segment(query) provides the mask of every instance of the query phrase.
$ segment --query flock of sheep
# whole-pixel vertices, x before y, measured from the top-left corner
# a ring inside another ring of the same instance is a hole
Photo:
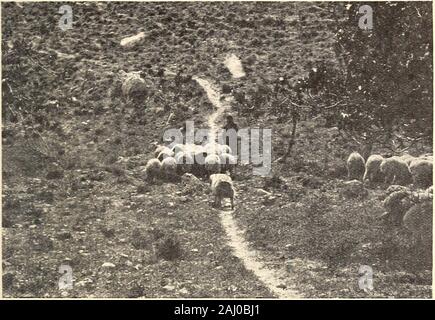
[[[422,188],[426,188],[432,185],[432,179],[433,157],[430,153],[418,157],[414,157],[408,154],[400,156],[396,156],[385,158],[380,155],[372,155],[368,157],[367,161],[357,152],[352,152],[347,160],[348,178],[351,179],[374,182],[383,182],[389,185],[400,185],[405,186],[413,183],[415,187]]]
[[[399,226],[403,224],[414,236],[418,243],[430,244],[432,240],[432,210],[433,188],[432,184],[433,174],[433,156],[430,154],[425,154],[418,157],[414,157],[408,154],[386,158],[379,155],[371,155],[365,162],[363,157],[358,152],[352,152],[347,161],[348,177],[351,179],[361,180],[364,182],[382,182],[390,186],[386,189],[386,197],[383,202],[386,212],[382,217],[387,221]],[[414,189],[407,186],[413,184]]]
[[[209,143],[204,145],[188,144],[177,144],[170,148],[159,144],[154,152],[154,157],[148,161],[144,169],[146,180],[153,182],[157,179],[162,179],[171,181],[176,179],[180,176],[187,173],[193,174],[198,177],[209,177],[211,182],[211,187],[215,206],[220,206],[222,198],[230,198],[231,202],[231,207],[234,208],[234,197],[235,193],[232,181],[230,175],[234,173],[237,162],[237,158],[232,154],[232,150],[229,146],[216,143]]]
[[[428,196],[424,199],[432,201],[432,183],[433,155],[427,154],[415,157],[408,154],[385,158],[380,155],[370,155],[366,161],[358,152],[352,152],[347,160],[348,179],[374,183],[379,182],[392,186],[387,191],[387,197],[384,201],[384,206],[387,211],[386,215],[396,222],[403,223],[421,236],[421,228],[428,224],[422,221],[419,208],[426,206],[420,200],[424,198],[420,193],[413,192],[404,186],[412,184],[417,188],[429,189],[424,191]],[[209,177],[215,206],[221,206],[222,198],[230,198],[233,210],[235,192],[230,175],[234,173],[237,163],[237,159],[229,146],[216,143],[209,143],[205,145],[187,144],[177,144],[170,148],[159,144],[154,152],[154,157],[148,161],[144,169],[146,180],[153,183],[156,179],[173,180],[188,172],[198,177]]]

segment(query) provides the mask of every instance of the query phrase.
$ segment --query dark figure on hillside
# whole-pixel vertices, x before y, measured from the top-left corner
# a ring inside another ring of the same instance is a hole
[[[182,126],[182,127],[179,128],[179,130],[181,133],[183,137],[182,145],[183,144],[187,143],[186,142],[186,134],[187,130],[186,123],[185,121]]]
[[[224,126],[223,129],[226,131],[232,129],[236,130],[235,131],[236,136],[238,131],[238,126],[234,121],[233,117],[230,115],[226,116],[227,122]],[[230,146],[230,137],[228,136],[226,136],[226,145]],[[237,139],[237,136],[233,138]]]

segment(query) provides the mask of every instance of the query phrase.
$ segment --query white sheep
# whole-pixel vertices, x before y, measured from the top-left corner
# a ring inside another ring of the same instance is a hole
[[[157,158],[162,151],[172,151],[169,148],[163,145],[157,145],[157,147],[154,152],[154,157]]]
[[[402,160],[409,166],[413,161],[419,159],[413,156],[408,154],[403,154],[405,155],[399,156],[397,157]]]
[[[224,144],[225,145],[219,144],[218,146],[219,154],[232,154],[232,150],[231,149],[229,146]]]
[[[192,153],[192,154],[198,151],[200,151],[204,150],[204,147],[200,145],[192,144],[186,144],[184,150],[184,152]]]
[[[396,225],[401,225],[403,217],[407,210],[412,206],[411,197],[411,191],[405,187],[397,186],[395,187],[399,187],[397,191],[394,191],[388,194],[390,190],[386,190],[388,195],[383,202],[383,206],[387,212],[382,216],[385,220],[395,224]]]
[[[380,166],[382,162],[385,159],[380,155],[371,155],[367,160],[365,166],[365,172],[363,177],[363,181],[368,180],[371,182],[382,182],[384,179],[381,171],[380,170]]]
[[[352,152],[348,158],[347,161],[348,176],[349,180],[361,180],[365,171],[365,162],[363,157],[357,152]]]
[[[176,164],[177,162],[178,173],[182,174],[185,173],[190,173],[194,164],[194,159],[190,153],[186,152],[180,152],[175,155]]]
[[[433,194],[433,186],[430,186],[430,187],[426,189],[426,192],[430,194]]]
[[[220,171],[220,159],[218,155],[214,154],[209,154],[205,159],[205,169],[208,174],[219,173]]]
[[[174,178],[175,178],[177,171],[177,163],[174,157],[169,157],[162,160],[164,161],[161,162],[162,168],[162,174],[165,178],[170,180]]]
[[[412,179],[411,173],[407,164],[400,157],[394,156],[383,160],[380,167],[381,172],[385,175],[385,183],[390,184],[406,185],[411,183]]]
[[[166,158],[168,157],[172,157],[174,156],[174,152],[168,148],[166,147],[158,154],[157,159],[159,159],[161,161]]]
[[[207,154],[205,151],[205,149],[197,149],[194,155],[194,162],[195,162],[192,169],[192,173],[197,176],[201,176],[205,175],[206,172],[205,167],[205,160],[207,156]]]
[[[172,148],[171,150],[174,152],[174,155],[178,154],[179,152],[183,152],[185,149],[185,145],[183,144],[175,144]]]
[[[433,153],[426,153],[420,156],[421,157],[433,157]]]
[[[234,156],[228,153],[223,153],[219,155],[221,167],[221,172],[226,173],[224,172],[229,171],[230,173],[234,173],[235,168],[237,164],[237,158]]]
[[[425,160],[419,159],[421,160],[416,160],[412,162],[409,168],[412,175],[413,180],[415,186],[423,188],[426,188],[432,185],[433,173],[433,164],[431,161]]]
[[[152,182],[157,178],[160,176],[161,172],[162,166],[161,162],[157,159],[155,158],[149,159],[144,169],[145,174],[146,176],[146,180]]]
[[[223,153],[232,153],[232,152],[231,148],[227,145],[220,144],[216,143],[209,143],[204,146],[205,150],[208,154],[215,154],[219,155]]]
[[[432,162],[433,162],[433,158],[432,154],[425,154],[423,155],[422,155],[418,158],[421,159],[426,160]]]
[[[217,143],[216,143],[210,142],[212,143],[208,143],[205,145],[204,146],[205,151],[208,155],[213,154],[219,154],[220,152],[219,148]]]
[[[210,177],[212,194],[214,197],[214,207],[221,207],[223,197],[224,198],[230,198],[231,204],[231,209],[234,209],[234,200],[235,192],[232,181],[231,177],[225,174],[212,174]]]

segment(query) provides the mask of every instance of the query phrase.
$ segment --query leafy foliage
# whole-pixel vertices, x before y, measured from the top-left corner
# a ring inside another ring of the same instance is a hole
[[[323,97],[342,101],[334,110],[336,114],[340,112],[346,113],[352,123],[352,129],[357,129],[359,133],[377,135],[383,131],[390,135],[394,131],[402,131],[407,137],[432,136],[432,75],[433,71],[432,60],[432,12],[430,3],[399,2],[401,3],[372,3],[373,13],[373,30],[363,30],[358,27],[358,21],[362,15],[357,12],[362,3],[339,4],[335,6],[337,21],[334,25],[336,40],[335,49],[340,65],[340,69],[328,73],[323,86],[325,90]],[[345,17],[339,21],[338,16]],[[338,12],[344,10],[344,14]],[[333,82],[334,86],[329,85]]]

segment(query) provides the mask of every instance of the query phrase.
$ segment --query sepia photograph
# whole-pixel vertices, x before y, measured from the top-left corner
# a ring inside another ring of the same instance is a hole
[[[1,1],[1,110],[2,124],[1,295],[3,299],[318,299],[432,299],[433,252],[433,6],[431,1],[133,1],[87,1],[73,2]],[[191,309],[180,303],[173,315],[258,315],[259,307],[248,303],[215,309]]]

